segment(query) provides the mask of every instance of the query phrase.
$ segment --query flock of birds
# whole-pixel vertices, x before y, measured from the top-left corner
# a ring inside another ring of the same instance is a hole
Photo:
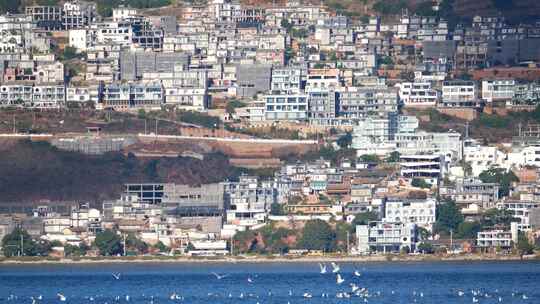
[[[380,291],[371,291],[364,287],[359,286],[360,277],[362,277],[362,273],[356,268],[350,277],[346,278],[344,273],[341,272],[341,266],[332,261],[330,269],[326,264],[319,263],[319,271],[321,275],[326,275],[335,276],[335,283],[340,291],[331,294],[326,292],[320,292],[317,294],[310,292],[304,292],[296,293],[291,290],[287,292],[288,303],[295,298],[307,300],[313,298],[328,299],[332,298],[337,299],[349,299],[356,298],[355,302],[360,302],[367,303],[388,294],[401,297],[400,303],[416,303],[421,301],[424,297],[423,291],[415,291],[407,295],[399,294],[394,290],[386,291],[385,295]],[[527,301],[529,297],[523,293],[514,292],[504,295],[497,290],[491,292],[487,292],[481,289],[473,289],[469,290],[451,290],[452,296],[465,299],[459,303],[478,303],[482,302],[491,303],[505,303],[505,298],[511,298],[511,302],[525,300],[525,303],[534,303]],[[252,293],[242,292],[237,295],[230,293],[223,295],[216,293],[208,293],[207,296],[213,299],[225,298],[234,299],[254,299],[255,304],[260,304],[263,299],[268,299],[274,296],[270,290],[266,295],[259,295]],[[122,302],[129,302],[133,300],[129,295],[125,295],[107,299],[111,302],[100,301],[98,303],[111,304]],[[191,302],[183,296],[174,292],[165,298],[173,302]],[[146,296],[143,294],[142,296],[147,304],[157,304],[158,299],[153,296]],[[84,303],[92,303],[97,302],[102,299],[98,296],[88,296],[84,298]],[[30,297],[31,303],[36,304],[45,303],[42,295]],[[230,275],[211,272],[215,279],[222,280],[230,277]],[[58,292],[55,299],[60,302],[65,302],[69,299],[62,293]],[[247,284],[255,284],[258,276],[247,276]],[[6,300],[21,303],[21,299],[11,294]],[[113,280],[119,280],[123,279],[121,273],[112,273]],[[79,299],[72,303],[81,303]],[[0,298],[0,302],[5,299]],[[215,301],[206,301],[209,303]]]

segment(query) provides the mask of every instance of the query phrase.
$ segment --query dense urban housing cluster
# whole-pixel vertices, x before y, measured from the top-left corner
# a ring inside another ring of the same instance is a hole
[[[516,23],[499,14],[449,20],[440,12],[448,1],[422,1],[423,11],[402,7],[399,12],[388,12],[382,3],[366,8],[365,16],[346,15],[320,2],[286,1],[250,5],[234,0],[167,2],[159,12],[122,5],[104,8],[102,2],[63,1],[50,5],[29,5],[14,13],[0,14],[0,111],[12,113],[83,113],[127,114],[144,121],[144,133],[101,134],[101,124],[87,125],[88,134],[70,134],[49,129],[36,136],[17,130],[14,114],[13,133],[0,136],[49,141],[55,148],[95,156],[111,153],[124,153],[127,173],[132,158],[178,157],[203,161],[213,146],[179,152],[168,146],[158,153],[146,147],[132,154],[132,147],[152,141],[153,146],[191,138],[193,146],[203,143],[232,143],[220,152],[235,156],[233,164],[250,167],[248,173],[216,183],[174,183],[163,176],[171,176],[152,159],[143,170],[148,180],[120,181],[124,186],[117,196],[103,201],[55,201],[44,198],[29,202],[0,202],[0,236],[4,255],[50,255],[67,256],[160,254],[197,256],[251,254],[293,255],[338,253],[354,255],[391,254],[532,253],[540,236],[540,20]],[[253,159],[259,145],[287,145],[279,153],[272,149],[264,161]],[[158,120],[184,127],[179,133],[158,130]],[[309,148],[295,156],[286,150],[295,145]],[[464,1],[452,1],[456,11],[463,9]]]

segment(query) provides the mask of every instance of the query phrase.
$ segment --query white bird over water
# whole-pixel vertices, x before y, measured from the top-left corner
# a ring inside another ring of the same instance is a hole
[[[121,277],[121,273],[112,273],[112,276],[117,280],[119,280]]]
[[[62,294],[61,293],[57,293],[57,295],[60,301],[64,302],[66,301],[66,297]]]
[[[253,279],[250,277],[247,278],[248,283],[253,283]]]
[[[354,274],[356,277],[360,277],[361,275],[361,274],[357,269],[356,271],[355,269]]]
[[[332,272],[334,273],[338,273],[340,270],[340,266],[334,262],[331,262],[331,265],[333,269]]]
[[[220,280],[227,277],[229,276],[227,274],[221,275],[215,272],[212,272],[212,273],[216,278],[216,279]]]
[[[337,284],[341,284],[346,280],[342,278],[340,274],[337,274],[336,280]]]
[[[323,274],[327,273],[327,269],[325,264],[323,264],[319,263],[320,271],[321,274]]]

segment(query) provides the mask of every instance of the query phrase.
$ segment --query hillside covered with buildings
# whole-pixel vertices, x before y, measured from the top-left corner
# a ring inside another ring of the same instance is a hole
[[[482,253],[496,257],[533,255],[540,242],[540,24],[536,2],[521,0],[507,1],[275,1],[262,5],[256,1],[215,0],[201,1],[36,1],[0,1],[0,236],[4,256],[45,255],[64,257],[128,255],[211,256],[236,255],[333,255],[422,254],[459,255]]]

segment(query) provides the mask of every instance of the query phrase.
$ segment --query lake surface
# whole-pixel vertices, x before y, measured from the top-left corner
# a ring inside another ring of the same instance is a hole
[[[340,273],[345,282],[338,284],[330,266],[327,274],[320,274],[318,263],[262,263],[258,264],[204,263],[117,264],[61,265],[0,265],[0,303],[34,303],[50,303],[254,303],[304,303],[439,303],[540,303],[540,262],[440,262],[436,263],[342,263]],[[352,293],[351,282],[360,288]],[[218,280],[213,273],[227,276]],[[361,273],[359,277],[354,274],[355,269]],[[113,274],[121,274],[118,280]],[[64,302],[58,294],[65,296]]]

